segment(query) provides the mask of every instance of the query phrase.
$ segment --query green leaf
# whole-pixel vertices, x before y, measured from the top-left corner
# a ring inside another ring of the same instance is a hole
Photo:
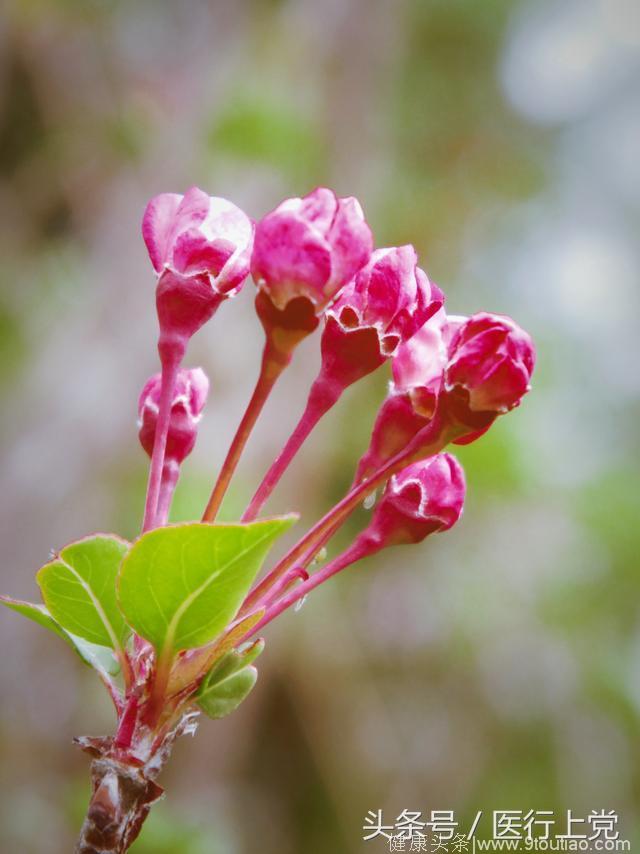
[[[257,669],[251,664],[264,649],[264,641],[259,639],[244,651],[231,651],[219,660],[202,682],[197,695],[197,703],[209,717],[216,719],[223,717],[235,710],[251,691],[257,681]]]
[[[121,608],[131,626],[163,655],[169,657],[179,650],[195,648],[211,642],[235,616],[273,542],[291,526],[296,517],[285,517],[246,524],[228,524],[191,523],[159,528],[146,533],[134,544],[122,563],[118,585],[118,596]]]
[[[113,654],[111,649],[91,643],[79,637],[67,632],[54,620],[45,606],[14,599],[7,596],[0,596],[0,603],[55,633],[71,646],[84,662],[98,671],[105,671],[112,675],[118,674],[120,667]]]
[[[72,646],[84,662],[99,672],[104,671],[110,675],[117,675],[120,671],[120,665],[114,655],[114,651],[109,647],[94,644],[84,639],[70,633],[66,633]]]
[[[167,692],[168,696],[178,693],[189,685],[194,684],[205,675],[210,668],[228,652],[261,620],[265,613],[264,607],[233,623],[233,628],[223,634],[215,641],[208,645],[192,651],[185,656],[178,658],[171,672]]]
[[[52,617],[44,605],[37,604],[15,599],[5,595],[0,595],[0,602],[9,608],[55,633],[66,641],[70,640],[68,635]]]
[[[129,548],[129,543],[115,536],[99,534],[78,541],[63,548],[58,557],[40,569],[36,577],[47,608],[53,618],[67,632],[93,644],[110,647],[117,651],[121,648],[130,632],[116,601],[116,577],[123,557]]]

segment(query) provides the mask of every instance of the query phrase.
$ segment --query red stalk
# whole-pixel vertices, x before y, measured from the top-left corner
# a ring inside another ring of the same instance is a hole
[[[444,429],[440,418],[434,417],[427,427],[418,433],[406,447],[383,465],[376,473],[353,489],[303,536],[302,538],[248,595],[239,614],[245,614],[253,610],[278,579],[294,566],[307,564],[337,527],[343,523],[366,495],[386,482],[391,476],[414,460],[427,458],[441,451],[451,439],[450,431]]]
[[[202,518],[203,522],[214,522],[217,515],[244,448],[259,416],[278,378],[291,359],[291,354],[276,350],[268,336],[263,353],[260,373],[253,393],[230,447],[210,497]]]
[[[254,495],[242,518],[243,522],[253,521],[257,516],[288,467],[313,429],[327,411],[337,402],[343,391],[343,387],[334,380],[321,373],[312,385],[305,410],[289,438],[283,449],[266,474]]]
[[[364,539],[358,538],[352,545],[315,573],[294,587],[288,587],[288,579],[285,585],[285,593],[281,598],[269,605],[262,619],[252,627],[242,640],[244,642],[260,630],[292,605],[303,598],[312,590],[334,575],[357,561],[374,553],[380,548],[374,544],[370,538]]]
[[[159,410],[149,475],[142,533],[150,530],[156,526],[156,517],[161,487],[167,439],[170,422],[171,408],[177,375],[181,361],[182,353],[176,348],[164,353],[159,347],[162,364],[161,392]]]
[[[156,517],[155,522],[156,526],[164,526],[167,522],[175,488],[179,477],[180,469],[179,463],[174,459],[165,459],[162,475]]]

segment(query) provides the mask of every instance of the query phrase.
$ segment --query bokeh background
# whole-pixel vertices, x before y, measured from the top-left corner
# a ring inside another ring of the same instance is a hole
[[[197,184],[260,217],[282,199],[324,184],[361,199],[380,246],[413,241],[429,274],[446,290],[451,313],[493,310],[513,315],[536,339],[540,358],[533,393],[479,443],[460,451],[470,485],[465,517],[455,529],[418,547],[392,550],[347,572],[270,628],[257,689],[238,712],[222,722],[203,721],[196,738],[180,741],[163,781],[170,795],[152,817],[135,854],[318,854],[385,850],[381,842],[362,843],[364,814],[379,807],[392,822],[401,810],[454,809],[463,826],[480,810],[617,810],[623,837],[640,840],[640,579],[638,249],[640,190],[640,25],[634,0],[217,0],[5,0],[0,23],[0,380],[2,384],[2,591],[25,598],[37,597],[33,575],[53,548],[96,529],[135,537],[141,517],[147,462],[136,440],[135,407],[139,388],[156,367],[153,277],[138,229],[147,198]],[[71,849],[88,793],[86,758],[71,746],[72,735],[109,733],[112,713],[96,678],[58,641],[8,611],[0,614],[2,850],[12,854],[63,854]],[[174,519],[197,518],[255,380],[262,341],[249,283],[193,341],[188,363],[204,365],[212,380],[210,405],[175,504]],[[351,390],[314,436],[270,504],[272,511],[299,510],[307,526],[344,492],[389,379],[384,370]],[[300,412],[319,358],[316,338],[305,342],[267,407],[224,509],[228,519],[237,515]]]

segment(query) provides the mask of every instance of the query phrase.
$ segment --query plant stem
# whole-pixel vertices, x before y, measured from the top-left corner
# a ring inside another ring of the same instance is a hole
[[[317,552],[328,538],[349,516],[365,496],[388,480],[393,475],[414,460],[427,458],[441,451],[451,439],[450,433],[442,428],[442,421],[438,418],[434,417],[427,427],[418,433],[404,449],[389,460],[372,476],[355,487],[302,537],[302,538],[247,596],[240,611],[241,615],[250,611],[263,600],[264,594],[268,592],[276,581],[294,566],[298,566],[301,561],[304,567]]]
[[[144,712],[144,724],[150,728],[154,728],[163,712],[163,707],[167,692],[173,659],[173,652],[165,649],[157,655],[155,672],[153,678],[150,696]]]
[[[244,448],[259,416],[279,376],[290,361],[291,356],[275,349],[268,337],[262,356],[260,373],[253,393],[227,454],[203,515],[202,521],[211,522],[215,520]]]
[[[302,445],[313,429],[326,412],[335,404],[341,395],[343,390],[342,386],[325,376],[321,373],[312,385],[304,412],[281,452],[266,474],[242,517],[244,523],[255,519]]]
[[[149,807],[144,798],[146,788],[143,776],[127,766],[110,759],[96,759],[92,764],[92,794],[86,817],[81,830],[80,838],[75,850],[76,854],[124,854],[137,835],[149,811]]]
[[[169,759],[175,739],[188,732],[193,732],[194,713],[180,711],[158,731],[154,740],[150,741],[154,733],[144,728],[135,728],[130,746],[126,748],[110,737],[80,737],[73,741],[93,758],[91,767],[92,793],[75,854],[125,854],[137,837],[152,805],[163,795],[163,790],[155,781]]]
[[[250,630],[242,639],[243,643],[296,602],[302,599],[312,590],[337,573],[359,560],[372,554],[380,548],[368,537],[364,538],[358,537],[352,545],[319,570],[297,585],[287,590],[285,585],[285,593],[281,598],[269,605],[263,617]]]
[[[307,581],[310,577],[308,572],[300,566],[293,568],[284,576],[277,581],[265,597],[261,605],[265,608],[265,612],[277,601],[279,597],[285,593],[294,585],[296,581]]]
[[[155,521],[155,526],[161,526],[166,524],[168,518],[173,496],[180,472],[180,464],[174,459],[165,459],[163,468],[159,496],[156,516]]]
[[[143,533],[155,527],[158,502],[160,493],[167,439],[170,422],[172,400],[181,358],[175,350],[163,355],[161,350],[162,370],[161,391],[158,416],[148,482],[143,525],[142,529]]]
[[[125,707],[121,715],[114,743],[119,749],[127,749],[130,747],[137,719],[138,709],[138,697],[134,695],[129,698]]]

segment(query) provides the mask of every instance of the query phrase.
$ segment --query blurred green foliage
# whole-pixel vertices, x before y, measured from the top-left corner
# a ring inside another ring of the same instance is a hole
[[[320,130],[313,122],[291,106],[259,95],[249,96],[237,91],[230,98],[228,105],[224,106],[216,116],[208,136],[208,141],[212,151],[217,155],[225,154],[241,160],[265,164],[277,170],[293,185],[298,185],[308,180],[308,176],[323,174],[326,157],[322,149]]]

